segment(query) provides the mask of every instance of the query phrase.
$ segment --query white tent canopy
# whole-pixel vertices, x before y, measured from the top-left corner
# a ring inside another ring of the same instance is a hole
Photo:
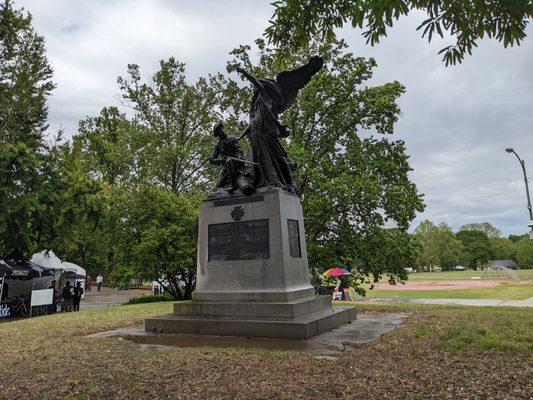
[[[52,250],[45,250],[38,253],[33,254],[30,261],[31,261],[45,268],[53,269],[58,270],[64,269],[62,265],[62,261],[56,256]]]
[[[63,269],[67,271],[71,271],[77,273],[75,274],[86,276],[86,270],[80,266],[76,264],[68,262],[62,262]]]
[[[31,261],[43,267],[58,270],[71,271],[77,274],[86,276],[86,270],[80,266],[73,263],[67,262],[62,262],[55,254],[52,250],[43,250],[42,252],[36,253],[32,255]]]
[[[73,263],[67,262],[62,262],[55,254],[52,250],[43,250],[42,252],[36,253],[32,255],[31,261],[43,267],[52,269],[56,270],[56,274],[61,274],[63,273],[60,271],[73,272],[78,275],[86,276],[86,270],[80,266]],[[85,287],[85,279],[76,278],[78,279],[66,279],[74,286],[77,282],[81,282],[82,287]],[[82,294],[82,300],[85,296],[85,293]]]

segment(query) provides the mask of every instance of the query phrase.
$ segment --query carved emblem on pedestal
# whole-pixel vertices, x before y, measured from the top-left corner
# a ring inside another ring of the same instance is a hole
[[[234,221],[240,221],[244,215],[245,214],[244,209],[240,206],[235,206],[231,213],[231,215]]]

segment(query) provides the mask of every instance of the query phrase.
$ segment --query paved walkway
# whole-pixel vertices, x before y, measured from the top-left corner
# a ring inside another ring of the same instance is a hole
[[[483,299],[409,299],[408,302],[422,304],[450,305],[480,306],[509,307],[533,307],[533,297],[523,300],[505,300]]]
[[[114,289],[107,287],[102,287],[101,291],[97,291],[96,287],[94,284],[92,290],[86,293],[85,299],[80,304],[80,311],[92,310],[95,309],[123,304],[133,297],[139,297],[143,295],[152,294],[150,290],[138,289],[122,290]]]

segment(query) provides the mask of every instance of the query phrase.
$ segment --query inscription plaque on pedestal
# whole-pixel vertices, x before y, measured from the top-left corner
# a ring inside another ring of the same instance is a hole
[[[296,258],[300,258],[301,256],[300,238],[299,233],[299,225],[297,220],[288,219],[287,222],[288,229],[289,249],[289,253],[291,257]]]
[[[270,259],[269,230],[268,219],[248,221],[230,223],[212,224],[208,226],[208,261],[228,261],[243,260],[266,259]]]

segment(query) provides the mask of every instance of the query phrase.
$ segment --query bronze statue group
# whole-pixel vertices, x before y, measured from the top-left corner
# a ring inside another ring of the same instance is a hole
[[[295,194],[293,174],[297,166],[295,162],[289,158],[279,139],[291,135],[286,126],[279,122],[279,115],[289,108],[295,100],[298,93],[323,66],[323,61],[321,57],[315,56],[310,59],[308,63],[294,70],[281,72],[277,75],[275,80],[264,78],[257,79],[239,67],[235,69],[253,85],[254,89],[248,125],[242,137],[247,136],[250,142],[250,146],[245,156],[238,138],[226,135],[221,122],[214,127],[214,134],[219,140],[209,159],[210,164],[223,166],[216,186],[225,193],[250,195],[260,188],[280,188],[290,193]]]

